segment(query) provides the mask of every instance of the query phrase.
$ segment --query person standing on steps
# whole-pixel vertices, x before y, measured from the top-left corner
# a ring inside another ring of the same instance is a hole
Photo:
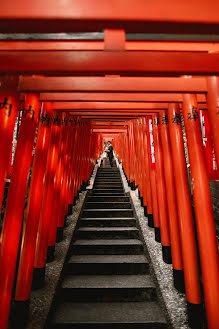
[[[108,155],[111,167],[113,167],[113,146],[111,145],[111,141],[108,141]]]
[[[107,142],[104,142],[103,149],[102,157],[103,163],[103,168],[105,168],[106,158],[107,160],[108,149]]]

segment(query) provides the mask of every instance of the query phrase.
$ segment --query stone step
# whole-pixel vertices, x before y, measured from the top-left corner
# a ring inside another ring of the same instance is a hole
[[[56,311],[53,315],[51,326],[52,329],[98,329],[96,328],[106,329],[167,329],[167,324],[162,311],[156,302],[151,302],[145,301],[143,302],[92,302],[88,303],[84,302],[79,303],[73,302],[67,302],[61,303],[56,306]]]
[[[120,172],[118,171],[105,171],[107,170],[101,172],[97,172],[96,176],[108,176],[121,177],[120,174]]]
[[[130,202],[109,202],[105,201],[107,202],[87,202],[85,208],[85,209],[89,208],[90,209],[131,209],[132,207]]]
[[[110,202],[129,202],[129,197],[127,196],[88,196],[87,201],[88,202],[107,202],[105,203]]]
[[[109,179],[120,180],[121,182],[121,177],[119,173],[119,175],[115,174],[117,175],[106,175],[108,176],[104,175],[96,175],[95,179],[99,179],[100,180],[104,179],[109,180]]]
[[[107,194],[111,193],[115,193],[115,195],[118,193],[122,194],[123,192],[124,194],[124,190],[122,189],[116,189],[118,190],[110,189],[105,189],[107,188],[101,189],[95,189],[95,188],[92,190],[94,194],[98,193]]]
[[[111,189],[111,186],[120,186],[120,188],[123,188],[123,186],[122,182],[114,182],[111,180],[107,181],[109,182],[99,181],[100,182],[95,181],[94,183],[94,186],[103,186],[103,188],[107,187],[107,188]]]
[[[96,178],[94,179],[103,180],[111,180],[109,179],[117,180],[121,180],[121,176],[119,175],[96,175]]]
[[[96,184],[95,182],[94,187],[94,189],[99,189],[103,190],[101,189],[106,189],[107,186],[109,190],[115,190],[113,189],[118,190],[119,190],[123,189],[123,185],[121,184],[119,184],[115,185],[110,183],[108,184],[104,184],[100,183],[102,184]]]
[[[96,178],[121,178],[121,176],[119,172],[117,173],[112,173],[108,172],[108,173],[106,172],[104,173],[98,173],[96,174]]]
[[[115,167],[113,168],[111,166],[107,167],[103,168],[103,167],[98,169],[98,173],[103,172],[111,172],[109,173],[114,172],[120,172],[119,169],[120,168]]]
[[[99,218],[106,217],[104,218],[122,217],[133,217],[133,210],[131,209],[84,209],[82,215],[83,218],[87,217],[95,218]]]
[[[111,226],[116,227],[124,227],[135,226],[136,224],[136,220],[134,217],[130,218],[120,218],[122,217],[114,218],[90,218],[86,217],[88,218],[81,218],[79,222],[79,226],[82,227],[86,226],[93,227],[99,226],[100,227],[107,227]]]
[[[118,177],[122,178],[121,177],[119,170],[118,172],[97,172],[96,177]]]
[[[108,184],[117,185],[123,184],[122,183],[122,181],[121,180],[109,178],[108,180],[104,179],[95,179],[95,182],[93,183],[98,184],[107,184],[108,187]]]
[[[77,230],[76,235],[76,237],[80,239],[118,239],[122,239],[139,238],[139,230],[135,227],[81,227]]]
[[[68,274],[100,274],[98,275],[105,274],[149,274],[149,263],[144,255],[132,255],[128,254],[126,255],[86,255],[86,257],[83,255],[72,255],[66,265],[65,272]]]
[[[76,301],[80,302],[83,301],[85,302],[90,301],[94,302],[101,301],[105,302],[118,301],[151,301],[155,300],[156,294],[155,286],[149,275],[142,274],[140,275],[66,275],[61,285],[61,292],[59,297],[63,298],[66,301]]]
[[[71,250],[73,254],[82,254],[86,255],[97,254],[109,254],[113,255],[113,254],[117,255],[126,254],[141,254],[143,251],[143,246],[141,241],[136,239],[103,239],[78,239],[73,244],[72,243]]]
[[[109,196],[125,196],[124,190],[98,190],[99,189],[95,190],[92,191],[93,195]]]
[[[95,183],[102,184],[107,183],[107,184],[111,183],[112,185],[121,184],[122,184],[122,181],[116,178],[111,178],[107,179],[101,178],[97,178],[99,179],[95,179]]]
[[[117,181],[121,182],[122,180],[119,174],[117,177],[117,175],[115,176],[111,176],[105,177],[107,176],[101,176],[97,175],[95,178],[95,182],[97,180],[101,181],[103,180],[108,181],[112,180],[113,181]]]

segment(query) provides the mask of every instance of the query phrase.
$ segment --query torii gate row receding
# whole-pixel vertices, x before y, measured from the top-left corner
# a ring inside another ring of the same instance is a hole
[[[206,242],[206,230],[211,230],[211,237],[216,236],[213,227],[213,221],[212,212],[209,207],[206,210],[206,198],[208,198],[208,205],[210,208],[210,201],[209,197],[210,193],[208,187],[207,189],[208,184],[208,180],[207,176],[202,177],[205,170],[204,166],[201,171],[196,171],[197,158],[192,155],[191,151],[191,166],[195,176],[198,183],[198,180],[201,184],[198,190],[198,195],[196,201],[196,205],[198,204],[199,208],[198,209],[202,208],[202,212],[197,212],[199,220],[203,217],[204,212],[204,219],[208,218],[208,228],[205,227],[204,236],[203,238],[203,233],[202,226],[200,227],[198,232],[200,236],[200,246],[206,250],[207,247]],[[183,109],[183,113],[185,120],[187,129],[188,137],[188,146],[194,150],[194,147],[199,146],[200,142],[202,143],[200,134],[200,130],[197,137],[194,133],[198,127],[195,120],[195,127],[192,122],[192,127],[188,126],[188,122],[187,117],[193,107],[197,109],[198,108],[196,99],[189,94],[184,94],[183,97],[184,104]],[[26,122],[23,128],[22,142],[18,142],[16,154],[17,155],[16,159],[20,158],[20,156],[24,157],[26,151],[28,156],[29,153],[29,157],[28,164],[25,159],[26,166],[26,170],[22,171],[23,175],[27,175],[31,159],[30,156],[30,151],[31,149],[28,143],[25,149],[25,141],[29,142],[31,137],[33,141],[35,129],[36,126],[31,124],[31,131],[28,127]],[[206,304],[208,307],[211,306],[211,312],[213,306],[211,302],[212,294],[211,285],[214,281],[214,291],[215,289],[215,284],[217,281],[217,276],[215,279],[215,273],[217,273],[216,266],[216,261],[212,263],[212,271],[209,270],[209,266],[207,266],[205,262],[206,260],[202,254],[204,264],[203,269],[204,274],[209,278],[209,275],[212,275],[210,282],[210,284],[208,280],[203,282],[206,284],[205,289],[206,298],[208,302]],[[14,207],[9,203],[7,204],[11,205],[7,207],[5,221],[5,225],[3,229],[2,242],[2,250],[9,251],[9,244],[10,240],[5,232],[11,232],[7,230],[7,226],[10,220],[6,220],[7,218],[11,218]],[[167,218],[164,212],[161,207],[160,211],[163,215],[163,223],[161,227],[162,231],[161,230],[162,241],[163,247],[170,247],[170,241],[168,237],[167,224],[166,220]],[[51,194],[51,187],[52,183],[51,178],[51,174],[48,178],[47,187],[44,192],[45,194],[45,206],[43,206],[43,214],[48,216],[48,201],[52,201]],[[196,290],[198,286],[196,286],[195,290],[187,290],[187,297],[190,304],[198,305],[200,302],[200,293]],[[30,104],[35,108],[39,108],[39,96],[30,93],[26,101],[25,102],[25,106]],[[18,208],[21,204],[21,194],[19,194],[19,200],[15,196],[14,192],[18,193],[18,186],[15,191],[11,188],[12,193],[9,193],[9,200],[13,201],[13,205],[16,199],[20,202],[17,203],[16,212],[17,214]],[[13,177],[21,177],[17,174],[16,170],[20,171],[20,164],[15,159],[14,169],[13,167],[14,176],[12,176],[11,186],[16,183],[16,187],[18,182],[14,179],[13,181]],[[57,135],[57,128],[59,131],[59,127],[55,126],[54,135],[54,139],[52,139],[51,145],[53,152],[56,147],[58,142]],[[213,251],[217,249],[216,243],[214,238],[212,241],[209,241],[209,254],[213,255]],[[43,260],[44,256],[39,252],[39,258],[36,264],[36,268],[43,266],[42,268],[43,270],[45,265]],[[55,174],[55,169],[57,165],[57,159],[55,162],[51,162],[50,156],[48,159],[50,166],[48,170]],[[160,167],[157,169],[159,174],[158,179],[160,176],[159,182],[162,182],[162,178],[161,169],[162,171],[160,156],[156,159]],[[204,165],[205,160],[204,159],[202,153],[200,153],[201,149],[200,148],[196,151],[200,154],[199,160],[200,164]],[[133,167],[134,170],[132,174],[134,179],[138,183],[139,178],[135,173],[139,172],[138,168]],[[156,129],[158,129],[154,126],[154,134],[156,148],[159,147],[158,135],[156,135]],[[33,115],[31,113],[24,117],[24,123],[27,116],[29,125],[33,121]],[[165,110],[161,110],[160,113],[160,119],[162,119],[164,114],[166,117]],[[191,238],[193,237],[193,250],[195,253],[194,240],[194,234],[192,234]],[[164,196],[164,185],[160,185],[163,186],[159,193],[162,193]],[[194,276],[197,276],[197,269],[193,271]],[[191,278],[191,263],[189,269],[189,275]],[[215,77],[210,78],[210,82],[215,81]],[[5,270],[6,268],[9,272],[10,266],[5,266]],[[190,287],[190,283],[186,281],[187,289],[189,285]],[[130,133],[133,134],[133,126],[129,126],[132,127]],[[196,263],[195,258],[193,258],[193,265]],[[158,115],[153,115],[155,119],[158,118]],[[52,235],[51,240],[55,241],[54,240],[54,235]],[[117,112],[120,118],[123,115]],[[42,240],[42,244],[45,245],[45,240]],[[4,95],[9,97],[6,91]],[[168,111],[171,111],[172,107],[169,107]],[[38,246],[37,251],[42,249]],[[110,112],[109,117],[114,114]],[[22,181],[25,181],[24,177],[22,176]],[[13,247],[15,243],[15,241],[13,238]],[[5,287],[2,286],[3,291],[5,291]],[[101,130],[99,130],[106,133],[106,130]],[[137,149],[139,148],[138,143],[136,145]],[[130,114],[130,119],[134,116]],[[17,185],[19,186],[22,185],[21,182]],[[162,197],[160,194],[158,194],[159,198]],[[10,263],[11,265],[12,258],[10,258]],[[34,119],[37,120],[37,114]],[[18,228],[18,225],[17,227],[14,222],[14,226]],[[44,253],[46,248],[43,247]],[[44,110],[48,110],[47,106]],[[194,137],[198,139],[194,141]],[[197,190],[194,190],[194,195]],[[204,271],[207,270],[207,275]],[[195,280],[196,284],[199,281]],[[153,113],[148,112],[149,115]],[[22,211],[20,214],[22,218]],[[203,184],[205,188],[203,190]],[[203,203],[205,207],[203,209]],[[101,113],[100,117],[103,115]],[[18,152],[19,149],[21,153]],[[215,254],[215,258],[217,257]],[[159,129],[157,133],[158,134]],[[47,226],[48,229],[48,223]],[[4,304],[3,303],[2,308]],[[4,94],[4,89],[3,92]],[[94,130],[95,132],[95,127]],[[122,130],[125,131],[127,130]],[[157,155],[158,156],[159,152]],[[8,159],[7,162],[8,164]],[[17,162],[17,167],[16,165]],[[55,231],[50,231],[53,232]],[[17,242],[18,244],[18,239]],[[191,249],[190,252],[191,254]],[[5,303],[5,298],[4,301]],[[200,129],[200,125],[199,128]]]
[[[193,168],[194,172],[194,176],[199,179],[202,183],[202,189],[200,185],[200,188],[198,193],[199,197],[195,200],[199,206],[199,211],[201,206],[200,201],[206,206],[206,199],[207,197],[208,204],[210,207],[209,190],[207,187],[207,177],[206,175],[203,182],[203,173],[204,167],[200,172],[196,172],[195,167],[196,169],[196,163],[194,167],[194,160],[192,156],[191,158],[191,165]],[[183,97],[184,104],[183,111],[183,113],[186,119],[191,110],[191,108],[198,108],[197,105],[195,98],[194,98],[189,94],[184,94]],[[8,252],[9,245],[8,244],[10,240],[11,239],[6,239],[7,235],[5,234],[4,234],[7,230],[7,225],[8,221],[6,219],[11,217],[11,210],[12,212],[13,208],[11,204],[7,209],[10,209],[6,213],[5,225],[4,228],[3,233],[2,239],[3,237],[2,245],[2,249],[3,251],[5,247],[6,248]],[[209,223],[213,223],[213,219],[211,211],[208,211],[211,209],[203,209],[203,204],[202,207],[202,212],[197,212],[200,221],[201,216],[203,218],[203,211],[205,211],[205,215],[204,217],[206,218],[208,217],[208,224],[211,231],[211,236],[215,235],[215,233]],[[193,147],[200,144],[196,141],[200,141],[200,134],[195,137],[199,139],[197,140],[192,141],[194,138],[194,133],[195,129],[198,129],[198,126],[192,126],[191,128],[192,134],[191,136],[187,126],[188,138],[188,145],[193,144],[192,145],[193,149],[195,148]],[[216,268],[216,262],[212,264],[212,271],[213,272],[209,273],[209,269],[208,266],[203,266],[203,273],[208,267],[208,278],[211,273],[212,275],[212,279],[210,283],[214,282],[214,290],[215,288],[215,282],[217,282],[217,279],[215,278]],[[164,227],[166,227],[164,231],[163,231],[162,231],[161,235],[163,238],[163,245],[164,247],[168,247],[170,242],[167,241],[169,241],[168,234],[165,230],[167,229],[167,222]],[[211,300],[212,296],[211,283],[210,286],[209,287],[209,282],[205,280],[206,286],[206,291],[205,293],[207,297]],[[28,100],[29,104],[32,104],[32,106],[36,107],[36,102],[39,102],[39,99],[35,98],[37,96],[33,96],[30,92]],[[216,249],[215,239],[211,239],[213,240],[209,243],[209,254],[213,255],[213,250],[217,250]],[[16,154],[19,154],[18,150],[20,149],[21,150],[23,159],[24,157],[24,139],[23,142],[18,144],[19,147],[20,144],[20,148],[18,147],[17,146],[17,150]],[[203,244],[206,251],[206,240],[203,241],[202,238],[203,233],[202,232],[202,228],[198,228],[201,230],[199,231],[200,237],[200,244],[204,243]],[[51,197],[51,191],[47,186],[45,200],[49,201],[48,200],[49,196]],[[22,136],[28,137],[26,141],[30,140],[30,131],[28,127],[27,133],[28,131],[28,135],[26,135],[26,129],[24,125],[24,135]],[[200,164],[204,164],[204,159],[201,155],[200,153],[200,149],[196,151],[200,154],[199,158]],[[53,147],[57,147],[54,145],[57,145],[57,139],[55,131],[54,134],[54,140],[52,143]],[[200,300],[199,294],[197,292],[197,295],[194,300],[195,304],[199,304]],[[212,78],[208,78],[208,82],[211,83],[217,82],[217,78],[213,77]],[[43,258],[41,254],[39,254],[39,263],[35,266],[39,266],[43,264],[42,260]],[[52,166],[50,169],[53,173],[57,163],[56,161],[55,164],[52,161]],[[212,87],[210,84],[208,99],[211,100],[211,95]],[[155,125],[154,128],[155,139],[157,146],[159,148],[159,144],[158,140],[156,142],[156,132]],[[34,136],[33,133],[35,131],[34,126],[31,129],[31,136],[32,140]],[[20,166],[16,167],[14,163],[14,174],[15,176],[15,172],[17,176],[16,170],[19,170]],[[48,186],[52,185],[52,181],[50,181],[51,177],[49,175],[48,182]],[[15,195],[12,193],[10,193],[11,197],[9,200],[12,200],[12,195],[13,197],[13,202],[15,199]],[[109,117],[116,115],[116,111],[115,114],[113,112],[109,112]],[[44,213],[45,212],[48,216],[47,211],[48,211],[46,206],[45,205],[43,212]],[[167,216],[164,214],[162,209],[160,209],[161,213],[163,213],[163,220]],[[135,170],[133,173],[133,177],[137,180],[140,178],[138,177],[135,178]],[[160,177],[160,181],[162,181],[162,176],[161,171],[158,177]],[[161,192],[159,193],[164,193],[164,187],[160,190]],[[191,291],[187,292],[187,293],[188,298],[189,298]],[[117,114],[120,118],[122,115],[122,113],[117,113]],[[130,113],[129,119],[133,117],[133,114]],[[159,165],[159,163],[162,164],[161,163],[158,156],[157,160]],[[216,99],[215,94],[216,93],[213,93],[214,98],[213,96],[214,101]],[[162,115],[166,112],[160,111],[160,114]],[[128,115],[127,114],[127,108],[126,110],[126,114],[124,111],[124,116]],[[13,186],[13,182],[15,183],[12,178],[11,186]],[[209,302],[210,303],[205,305],[210,306],[208,305],[214,306]],[[214,107],[214,113],[216,112],[215,111],[217,107]],[[194,275],[197,275],[194,268]],[[27,150],[29,150],[29,146],[27,144]],[[200,198],[200,195],[200,191],[202,191],[202,194]],[[204,258],[203,263],[205,263],[205,257],[203,256]],[[192,297],[193,296],[191,300],[193,300],[194,296],[192,293]],[[161,169],[161,166],[160,169],[158,169],[158,174]],[[43,240],[42,243],[45,244],[45,240]],[[9,212],[10,216],[6,217]],[[218,87],[214,90],[218,91]],[[137,168],[135,168],[136,172],[138,172]],[[191,274],[191,266],[190,268],[190,276]],[[29,163],[30,163],[30,158],[29,158],[28,162]],[[41,77],[42,81],[45,79]],[[195,160],[197,163],[197,160],[195,156]],[[25,170],[24,169],[23,174],[25,174]],[[33,120],[31,119],[30,115],[29,120]],[[71,103],[69,107],[72,107]],[[185,109],[187,109],[187,112],[185,112]],[[148,114],[153,114],[149,112],[148,112]],[[29,169],[28,168],[29,165],[25,168]],[[205,188],[203,190],[203,184]],[[20,203],[19,201],[18,205],[19,207]],[[186,285],[189,285],[188,281]],[[10,264],[11,262],[11,257],[10,259]],[[184,121],[187,123],[187,120]],[[103,115],[102,113],[100,117]],[[156,115],[154,118],[156,119]],[[106,132],[105,130],[102,132]],[[206,236],[206,232],[205,230],[205,234]],[[13,243],[15,242],[13,239]],[[60,106],[60,103],[56,103],[59,104]],[[30,155],[29,151],[28,154]],[[211,220],[209,220],[210,217]],[[211,293],[208,292],[211,291]],[[4,83],[4,78],[3,81]],[[144,114],[143,112],[142,115]],[[193,162],[193,167],[192,165]],[[54,235],[53,238],[54,240]],[[215,257],[216,259],[216,254]],[[4,289],[5,291],[5,286]],[[26,171],[27,174],[27,170]]]
[[[199,120],[187,120],[192,110],[207,106],[199,94],[201,101],[197,104],[196,93],[207,94],[207,104],[216,156],[219,165],[219,118],[218,114],[219,94],[219,82],[216,76],[219,70],[219,54],[210,52],[137,50],[133,51],[125,50],[124,42],[119,46],[116,36],[107,49],[107,39],[103,50],[42,50],[0,51],[0,72],[10,74],[40,74],[40,77],[21,77],[11,76],[1,78],[0,101],[2,105],[0,126],[2,154],[0,173],[0,192],[1,200],[4,187],[4,178],[7,173],[15,120],[18,112],[19,92],[26,92],[24,108],[31,106],[35,113],[24,112],[19,134],[1,238],[0,266],[4,275],[0,281],[0,328],[6,328],[20,236],[27,179],[32,159],[32,151],[36,128],[39,123],[40,99],[45,93],[70,92],[76,93],[93,92],[130,93],[151,93],[169,93],[183,101],[182,114],[184,118],[190,162],[205,299],[209,329],[218,329],[219,281],[219,267],[214,222]],[[32,175],[31,190],[17,282],[15,300],[25,302],[29,300],[33,267],[35,267],[34,275],[44,276],[47,247],[54,248],[56,230],[62,235],[64,215],[68,204],[72,202],[80,187],[89,177],[90,172],[100,150],[101,135],[96,135],[95,130],[106,136],[113,136],[118,156],[124,160],[124,167],[131,182],[139,183],[148,209],[149,220],[154,210],[154,227],[160,229],[164,260],[168,263],[170,247],[172,251],[174,274],[184,271],[187,301],[191,314],[201,305],[200,283],[185,161],[181,125],[169,120],[169,125],[158,125],[158,119],[180,117],[179,105],[163,99],[159,95],[160,104],[155,100],[143,99],[141,104],[125,104],[113,98],[114,104],[91,101],[82,105],[82,101],[70,103],[64,101],[55,103],[45,102],[43,106],[43,117],[54,120],[40,122]],[[18,5],[10,7],[10,1],[3,0],[1,4],[0,21],[0,31],[28,32],[32,31],[43,32],[98,30],[109,28],[124,28],[128,31],[168,32],[174,30],[175,34],[184,31],[203,33],[219,31],[219,3],[212,0],[212,6],[206,5],[205,1],[193,1],[191,5],[186,4],[177,9],[172,1],[160,1],[154,5],[137,0],[129,2],[129,6],[122,0],[106,2],[82,0],[78,2],[67,1],[64,7],[60,2],[42,1],[33,4],[23,0]],[[150,149],[149,122],[152,118],[155,153],[155,167],[151,163],[152,155]],[[120,128],[94,128],[102,121],[109,120],[119,124]],[[53,197],[61,203],[57,222],[49,220],[59,208],[52,209]],[[61,120],[68,122],[72,114],[79,116],[73,123],[74,129],[56,124]],[[142,77],[153,75],[164,76],[168,75],[179,76],[185,74],[214,76],[193,78],[183,77]],[[102,75],[106,74],[129,75],[140,77],[88,77],[85,75]],[[142,118],[133,119],[135,113]],[[157,17],[157,5],[161,10]],[[88,144],[90,156],[86,156]],[[173,193],[176,188],[177,201]],[[137,161],[129,155],[136,155]],[[33,249],[27,248],[33,242]],[[159,219],[155,215],[158,208]],[[86,118],[96,119],[87,122]],[[42,74],[54,76],[47,78]],[[156,179],[159,184],[155,190]],[[165,184],[171,188],[166,191]],[[116,49],[110,48],[116,44]],[[171,146],[174,151],[171,156]],[[24,285],[24,272],[26,280]]]

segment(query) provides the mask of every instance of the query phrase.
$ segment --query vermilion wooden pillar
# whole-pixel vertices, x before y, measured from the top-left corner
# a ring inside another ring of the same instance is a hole
[[[211,127],[209,117],[209,111],[205,110],[202,111],[202,116],[204,121],[205,141],[204,145],[205,155],[207,167],[208,172],[209,180],[217,180],[215,179],[219,178],[219,170],[216,170],[216,169],[214,165],[214,160],[213,158],[215,155],[213,144],[212,134],[211,131]]]
[[[11,296],[18,251],[19,245],[23,214],[29,173],[32,160],[32,153],[35,133],[39,117],[39,113],[41,106],[39,100],[39,96],[35,94],[27,94],[25,101],[25,107],[23,114],[20,128],[18,138],[13,168],[8,194],[4,220],[1,237],[0,262],[1,273],[0,288],[0,328],[3,329],[7,327]]]
[[[78,122],[79,127],[78,129],[79,133],[78,135],[77,146],[76,144],[77,150],[76,154],[77,156],[76,160],[75,175],[75,195],[79,198],[80,189],[81,181],[81,170],[82,166],[81,161],[82,163],[83,146],[83,142],[84,132],[81,126],[81,118]]]
[[[195,212],[198,241],[201,264],[206,310],[209,329],[214,329],[219,327],[218,320],[219,290],[219,261],[215,225],[213,214],[211,198],[207,171],[203,147],[200,123],[199,114],[196,96],[191,94],[183,94],[183,114],[185,126],[190,163],[191,175]]]
[[[80,165],[81,151],[80,145],[82,133],[81,131],[81,127],[79,126],[80,122],[80,118],[77,118],[76,130],[75,147],[74,153],[75,157],[73,164],[73,178],[74,184],[73,189],[74,203],[73,201],[74,205],[76,200],[79,196],[79,182],[80,178],[79,176],[78,169]]]
[[[148,150],[148,155],[150,171],[151,181],[151,196],[152,200],[153,218],[155,235],[155,239],[157,242],[161,242],[160,229],[159,213],[158,200],[157,192],[156,179],[155,165],[154,154],[153,155],[153,162],[152,159],[152,145],[154,145],[153,133],[152,124],[152,118],[147,116],[146,119],[146,130]],[[150,133],[150,129],[152,130]]]
[[[140,178],[142,189],[141,195],[139,195],[141,202],[141,206],[144,206],[144,202],[147,202],[147,192],[148,176],[148,172],[146,168],[144,154],[145,156],[145,147],[143,138],[144,138],[142,130],[143,125],[142,120],[140,117],[137,121],[138,122],[137,126],[138,130],[139,150],[139,154],[140,168],[141,173]],[[145,213],[146,216],[147,214],[147,205],[145,209],[144,207]]]
[[[179,227],[178,212],[175,193],[175,184],[173,167],[170,140],[168,128],[169,124],[169,119],[166,110],[161,110],[159,114],[160,125],[161,141],[162,143],[163,155],[164,175],[165,179],[167,200],[168,212],[171,245],[172,257],[173,271],[174,285],[179,291],[184,292],[184,278],[183,269],[181,248]]]
[[[76,128],[77,135],[76,133],[75,146],[74,155],[75,155],[73,167],[73,174],[74,184],[73,188],[74,194],[74,198],[76,198],[77,199],[79,195],[78,186],[79,176],[77,171],[78,169],[78,165],[80,161],[80,152],[81,150],[79,146],[80,145],[81,135],[80,127],[78,125]]]
[[[130,160],[129,149],[128,136],[128,132],[124,134],[124,148],[125,164],[125,172],[127,180],[130,181]]]
[[[18,115],[19,95],[17,91],[18,87],[18,78],[11,76],[7,77],[2,77],[1,81],[0,92],[0,156],[0,206],[1,206],[4,193],[5,181],[8,171],[9,167],[9,163],[11,156],[13,135],[15,123],[16,119]]]
[[[71,126],[73,130],[72,135],[72,142],[70,154],[69,172],[69,204],[73,204],[73,206],[75,202],[74,193],[74,168],[76,160],[76,144],[78,132],[77,129],[75,122],[72,117],[69,118],[72,120],[72,124]]]
[[[130,169],[130,180],[129,185],[132,189],[134,182],[134,168],[133,164],[134,156],[133,143],[133,139],[131,125],[131,121],[129,122],[128,131],[128,137],[129,153]]]
[[[135,190],[136,186],[136,182],[137,172],[136,174],[137,170],[136,169],[137,167],[135,159],[136,159],[136,154],[135,143],[134,132],[133,125],[134,127],[133,120],[131,120],[130,123],[130,137],[131,145],[130,152],[131,150],[130,156],[132,164],[132,168],[133,180],[131,183],[131,189],[134,190]]]
[[[168,215],[166,195],[165,182],[164,177],[163,158],[161,142],[160,136],[159,121],[159,117],[156,113],[152,116],[153,122],[153,133],[154,139],[155,161],[156,175],[156,179],[158,198],[159,215],[160,223],[160,228],[162,248],[162,253],[164,262],[168,263],[172,263],[171,250]]]
[[[208,91],[207,95],[208,111],[211,127],[212,134],[214,145],[215,152],[217,163],[217,168],[219,173],[219,78],[216,76],[210,76],[212,77],[207,77],[207,87]]]
[[[145,178],[146,179],[145,184],[146,193],[147,205],[147,210],[148,224],[150,227],[154,227],[153,210],[152,203],[151,184],[151,177],[150,158],[150,153],[149,155],[150,149],[150,144],[148,143],[147,132],[147,122],[145,117],[140,121],[142,121],[143,149],[144,164]]]
[[[67,125],[69,120],[69,114],[64,112],[62,114],[62,121],[63,123],[61,127],[59,146],[58,165],[55,179],[54,192],[54,200],[56,203],[52,209],[53,219],[53,223],[51,220],[50,227],[49,239],[48,250],[51,254],[51,261],[54,257],[55,243],[60,242],[63,238],[64,222],[66,198],[67,198],[66,193],[66,188],[67,180],[66,171],[64,171],[64,160],[67,150],[67,144],[68,140],[69,130]]]
[[[32,285],[34,289],[40,288],[44,285],[45,273],[45,268],[47,252],[48,241],[49,231],[49,226],[51,217],[53,201],[54,187],[54,183],[58,162],[58,152],[60,136],[61,126],[61,115],[58,113],[54,113],[53,120],[50,137],[46,168],[45,169],[45,177],[41,208],[40,212],[38,232],[37,239],[36,251],[34,264],[33,281]]]
[[[73,129],[73,125],[69,125],[68,127],[67,146],[66,153],[64,157],[64,170],[65,174],[67,177],[66,191],[66,195],[67,197],[66,202],[68,206],[68,215],[72,214],[73,201],[70,198],[71,179],[70,173],[71,163],[73,160],[72,155],[72,151],[74,143],[74,134],[75,130]]]
[[[51,126],[52,114],[52,103],[43,103],[43,106],[41,120],[39,127],[37,141],[33,163],[30,187],[25,221],[22,240],[19,266],[16,286],[15,301],[15,307],[13,316],[15,323],[25,322],[28,321],[29,313],[29,307],[31,288],[34,260],[36,240],[43,191],[43,182],[45,174],[45,171]]]
[[[131,166],[130,151],[130,138],[129,133],[130,135],[129,128],[127,128],[126,142],[127,144],[126,143],[127,147],[126,145],[127,155],[128,171],[127,175],[128,181],[129,186],[130,186],[131,178]]]
[[[196,315],[200,312],[201,305],[200,286],[198,264],[195,237],[190,196],[190,195],[184,149],[184,145],[181,122],[181,117],[178,104],[171,103],[168,108],[169,126],[170,137],[172,153],[173,166],[175,182],[176,195],[178,210],[179,221],[183,262],[184,276],[185,281],[186,297],[188,303],[189,317],[190,324],[200,321],[200,314]],[[197,309],[195,313],[192,310]]]
[[[142,170],[142,166],[141,155],[142,151],[140,143],[139,124],[139,120],[137,119],[135,120],[133,120],[133,130],[135,145],[136,154],[136,158],[134,158],[138,161],[135,161],[136,167],[135,173],[136,175],[136,182],[138,186],[138,188],[139,198],[140,198],[143,192],[143,185],[142,178],[143,180]]]

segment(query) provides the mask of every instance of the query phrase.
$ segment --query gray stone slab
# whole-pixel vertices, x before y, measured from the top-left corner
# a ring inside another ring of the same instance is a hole
[[[142,242],[140,240],[134,239],[115,239],[117,240],[111,239],[103,239],[105,240],[99,239],[95,239],[91,240],[87,239],[83,240],[84,239],[77,239],[73,244],[73,245],[80,246],[85,245],[90,246],[95,245],[100,246],[104,246],[119,245],[117,246],[129,245],[133,246],[138,245],[136,246],[142,245]]]
[[[148,261],[145,255],[85,255],[87,256],[81,255],[72,255],[70,258],[69,263],[148,263]]]
[[[95,325],[104,324],[109,324],[113,325],[118,324],[144,324],[146,328],[166,328],[166,321],[159,306],[154,302],[138,302],[96,303],[78,303],[66,302],[57,306],[55,315],[53,320],[53,324],[59,325],[70,324],[97,324]],[[165,326],[156,327],[157,322]],[[150,326],[153,325],[154,327]]]
[[[78,231],[89,232],[97,231],[104,232],[112,231],[116,233],[116,232],[125,231],[137,231],[138,233],[138,229],[135,227],[82,227],[78,229]]]
[[[62,284],[62,288],[82,288],[86,289],[93,288],[97,289],[108,288],[154,288],[155,286],[149,275],[79,275],[81,276],[73,275],[69,275],[64,278]]]

